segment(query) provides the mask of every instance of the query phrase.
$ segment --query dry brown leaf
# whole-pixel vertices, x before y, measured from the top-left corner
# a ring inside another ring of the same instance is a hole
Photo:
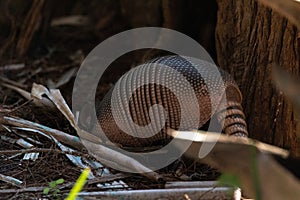
[[[194,142],[185,154],[189,157],[212,166],[224,172],[234,174],[238,176],[241,182],[243,191],[251,197],[256,197],[260,195],[262,199],[266,200],[299,199],[300,195],[300,182],[288,171],[280,165],[272,158],[271,154],[280,155],[284,157],[288,155],[287,151],[283,149],[246,138],[230,137],[228,136],[211,133],[206,134],[194,132],[185,132],[173,131],[169,133],[174,137],[180,140],[189,140]],[[215,145],[205,157],[201,159],[199,157],[199,150],[203,144],[208,144],[213,145],[215,142]]]

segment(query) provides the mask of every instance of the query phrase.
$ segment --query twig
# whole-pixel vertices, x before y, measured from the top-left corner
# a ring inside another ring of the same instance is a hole
[[[100,183],[104,183],[113,181],[118,180],[132,176],[132,174],[120,173],[117,174],[109,175],[98,178],[97,178],[90,180],[87,181],[87,184],[93,184]]]
[[[2,174],[0,174],[0,180],[15,186],[21,187],[20,186],[23,182],[13,177],[4,175]]]
[[[231,196],[227,193],[232,189],[227,187],[221,187],[213,188],[187,188],[177,189],[179,188],[173,189],[161,189],[141,190],[119,191],[92,192],[85,192],[79,193],[78,197],[93,197],[109,199],[113,198],[114,199],[179,199],[184,199],[182,198],[186,193],[190,199],[199,199],[199,196],[201,196],[205,199],[231,199]],[[201,195],[206,194],[203,196]]]
[[[37,192],[44,191],[42,190],[46,187],[27,187],[29,188],[15,189],[8,189],[0,190],[0,194],[4,194],[17,193],[32,192]]]
[[[177,181],[175,182],[167,182],[165,186],[166,189],[170,188],[168,189],[174,188],[172,189],[179,188],[201,188],[214,187],[218,184],[217,183],[216,181],[187,181],[183,182]]]
[[[18,110],[31,102],[33,101],[31,100],[27,100],[27,101],[20,105],[5,113],[5,115],[7,115],[17,111]]]
[[[0,117],[0,123],[13,126],[30,128],[38,130],[48,134],[52,136],[58,140],[66,144],[70,145],[75,148],[79,150],[81,150],[85,149],[85,148],[78,137],[70,135],[64,132],[36,123],[32,122],[27,120],[9,117],[5,117]]]
[[[10,85],[24,89],[26,88],[26,86],[20,83],[9,79],[5,77],[0,76],[0,81],[4,83],[6,83]]]
[[[79,152],[76,152],[62,151],[58,149],[39,148],[38,148],[33,148],[29,149],[13,150],[4,150],[0,151],[0,155],[6,155],[17,154],[34,153],[38,152],[43,153],[41,152],[49,153],[66,154],[68,154],[76,156],[80,156],[89,157],[89,156],[90,155]]]

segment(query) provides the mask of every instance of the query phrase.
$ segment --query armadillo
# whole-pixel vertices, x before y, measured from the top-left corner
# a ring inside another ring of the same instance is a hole
[[[132,69],[120,78],[113,88],[108,92],[97,109],[97,117],[100,125],[107,138],[114,143],[126,147],[147,147],[166,144],[172,139],[167,133],[168,129],[197,129],[201,127],[210,120],[212,116],[216,116],[216,119],[223,125],[222,129],[225,134],[239,136],[248,136],[247,127],[241,104],[242,100],[242,95],[237,85],[230,75],[223,70],[218,68],[222,81],[214,72],[207,63],[197,66],[190,61],[189,57],[175,55],[156,58],[148,62],[149,64],[136,67]],[[186,94],[182,78],[178,77],[177,73],[164,70],[165,66],[175,70],[185,78],[191,86],[196,97],[199,106],[199,110],[188,106],[186,110],[180,110],[180,104],[176,96],[170,89],[159,83],[162,79],[166,83],[173,85],[178,92],[183,94],[189,103],[190,96]],[[158,108],[153,114],[152,119],[149,113],[150,107],[158,103],[166,110],[162,115]],[[197,122],[192,125],[187,124],[182,128],[180,118],[185,115],[188,121],[195,121],[198,115]],[[220,91],[221,83],[223,83],[226,95],[226,105],[220,106],[220,102],[224,95]],[[130,124],[129,117],[137,125],[144,127],[151,123],[152,124],[143,131],[138,130]],[[133,133],[137,136],[145,134],[148,132],[156,132],[150,137],[135,137],[127,132]],[[111,97],[112,99],[113,89],[116,93],[116,104],[112,105]],[[117,117],[121,124],[127,127],[126,131],[120,128],[116,121]],[[150,65],[153,64],[161,64],[155,68]],[[133,86],[139,84],[142,86],[135,88]],[[129,108],[129,114],[123,111]],[[213,89],[208,92],[208,86]],[[113,116],[112,107],[116,114]],[[126,98],[127,94],[130,98]]]

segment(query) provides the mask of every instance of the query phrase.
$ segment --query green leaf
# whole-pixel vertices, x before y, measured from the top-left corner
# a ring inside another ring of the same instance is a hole
[[[56,185],[64,183],[64,179],[63,178],[59,178],[61,179],[56,180],[56,184],[58,184]]]
[[[218,179],[218,185],[222,186],[226,185],[224,186],[240,187],[241,183],[240,185],[240,181],[238,177],[238,176],[231,174],[227,173],[223,173]]]
[[[46,187],[48,188],[44,188],[43,193],[44,194],[46,195],[49,194],[50,188]]]
[[[56,187],[57,184],[56,181],[51,181],[49,184],[50,187],[52,188]]]
[[[53,196],[57,196],[60,191],[61,190],[54,190],[52,194]]]

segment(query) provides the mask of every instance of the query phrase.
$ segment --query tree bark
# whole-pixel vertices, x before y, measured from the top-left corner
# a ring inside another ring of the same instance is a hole
[[[265,142],[277,145],[291,150],[292,154],[300,156],[300,143],[296,136],[296,121],[291,102],[285,98],[284,93],[278,91],[272,81],[271,72],[273,63],[277,63],[286,70],[293,74],[299,75],[299,45],[298,32],[297,28],[277,13],[267,8],[253,0],[217,0],[218,6],[218,17],[216,29],[216,47],[218,62],[220,66],[231,73],[240,86],[244,98],[243,104],[246,115],[250,137],[256,138]]]

